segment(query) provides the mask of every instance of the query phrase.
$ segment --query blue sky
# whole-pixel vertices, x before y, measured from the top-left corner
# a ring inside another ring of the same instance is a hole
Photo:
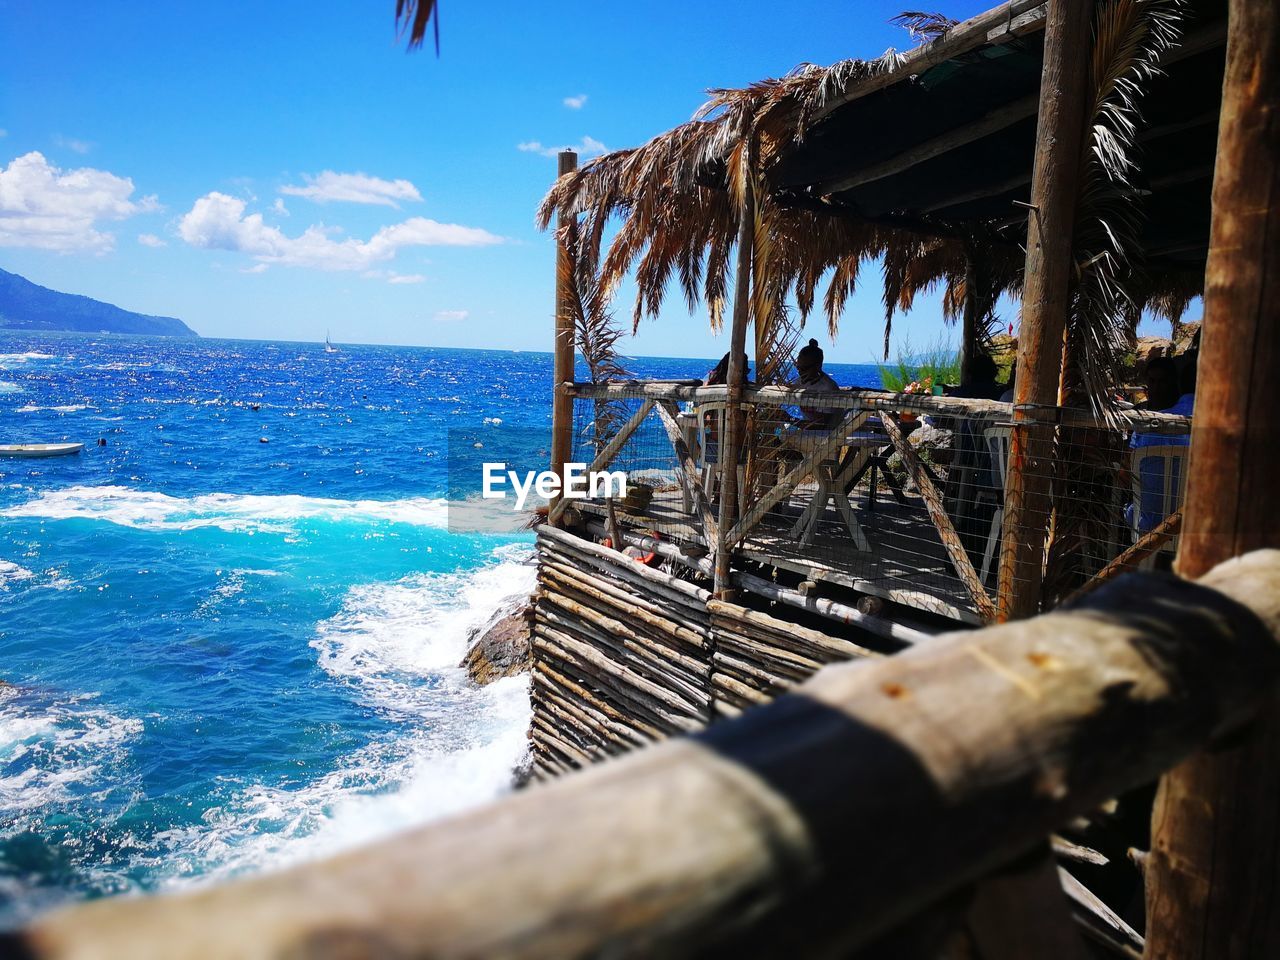
[[[822,63],[911,45],[904,31],[887,23],[904,1],[829,2],[561,3],[442,1],[442,48],[407,54],[393,30],[394,1],[146,4],[107,2],[79,5],[75,14],[38,0],[0,0],[0,266],[56,289],[90,295],[140,312],[178,316],[206,336],[318,340],[330,329],[335,341],[533,349],[550,348],[553,244],[533,226],[534,209],[555,173],[554,147],[567,144],[619,148],[640,143],[691,116],[708,87],[741,85],[808,61]],[[674,294],[662,318],[646,322],[625,350],[639,355],[718,356],[725,348]],[[882,321],[878,287],[871,275],[847,311],[830,359],[862,363],[879,348]],[[894,326],[919,346],[943,336],[936,300],[928,299]],[[935,0],[932,8],[961,19],[989,4]],[[813,320],[810,333],[827,343],[822,320]],[[617,303],[619,316],[630,317],[625,290]]]

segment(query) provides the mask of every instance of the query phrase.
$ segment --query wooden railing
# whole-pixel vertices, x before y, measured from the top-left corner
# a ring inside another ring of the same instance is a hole
[[[781,386],[744,387],[742,394],[743,402],[775,407],[794,406],[816,409],[929,414],[951,417],[1012,422],[1014,405],[1006,402],[941,395],[909,394],[850,387],[836,392],[814,392],[804,388]],[[631,380],[599,383],[564,383],[563,388],[571,397],[585,399],[663,399],[682,402],[726,402],[729,388],[722,385],[705,386],[695,380]],[[1147,433],[1187,434],[1191,428],[1191,418],[1157,411],[1117,409],[1110,424],[1087,409],[1059,407],[1044,415],[1044,420],[1075,426],[1135,430]]]
[[[821,955],[844,955],[1043,844],[1052,829],[1130,786],[1148,781],[1201,745],[1245,725],[1280,684],[1280,551],[1261,551],[1218,567],[1196,583],[1148,575],[1094,591],[1079,606],[1027,621],[936,638],[895,656],[824,668],[794,693],[696,736],[672,740],[332,860],[179,896],[100,901],[44,918],[3,944],[11,955],[52,960],[79,958],[211,958],[688,956],[715,950],[734,956]],[[1010,913],[999,924],[1036,922]]]

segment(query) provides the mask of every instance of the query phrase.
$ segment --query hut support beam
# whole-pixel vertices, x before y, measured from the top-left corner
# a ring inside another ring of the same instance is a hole
[[[1175,569],[1192,578],[1224,559],[1262,546],[1280,546],[1280,512],[1275,507],[1274,488],[1280,468],[1280,422],[1275,415],[1274,376],[1280,365],[1280,10],[1275,3],[1232,0],[1229,10],[1226,68],[1213,195],[1213,215],[1205,287],[1204,323],[1183,530]],[[1247,957],[1280,956],[1280,858],[1280,705],[1273,700],[1258,721],[1227,747],[1197,754],[1162,779],[1154,810],[1152,851],[1147,863],[1148,957],[1182,960],[1242,960]]]
[[[573,398],[566,386],[574,381],[576,335],[574,320],[570,307],[571,293],[561,282],[561,278],[568,276],[567,263],[569,253],[561,238],[569,220],[569,215],[562,210],[558,215],[556,249],[557,263],[555,305],[555,335],[553,359],[553,420],[551,444],[551,471],[563,479],[565,466],[572,455]],[[577,167],[577,153],[567,150],[558,153],[558,177],[573,172]],[[555,523],[563,512],[561,497],[557,495],[550,499],[550,508],[554,515],[550,522]]]
[[[715,558],[714,592],[721,599],[732,599],[731,567],[732,551],[727,539],[734,522],[739,495],[737,466],[745,437],[745,416],[742,405],[746,335],[750,314],[751,267],[753,259],[755,223],[754,168],[754,151],[749,143],[744,145],[745,157],[737,248],[737,258],[729,362],[727,372],[727,408],[721,458],[722,474]],[[748,126],[743,136],[752,137]]]
[[[1017,619],[1032,615],[1038,610],[1047,519],[1049,513],[1052,428],[1046,415],[1056,406],[1067,316],[1075,206],[1077,199],[1090,71],[1092,4],[1068,0],[1051,0],[1048,9],[1027,248],[1012,439],[1005,496],[1005,513],[999,571],[1000,619]]]

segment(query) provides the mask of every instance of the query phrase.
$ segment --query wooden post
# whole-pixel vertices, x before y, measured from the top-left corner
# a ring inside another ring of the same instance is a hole
[[[570,254],[560,238],[569,221],[569,216],[562,211],[557,218],[557,262],[555,308],[555,335],[553,361],[553,415],[550,469],[563,478],[565,465],[572,455],[573,399],[564,389],[564,383],[574,381],[576,332],[570,305],[570,293],[559,281],[565,275],[564,264]],[[577,154],[569,149],[558,153],[558,178],[577,169]],[[553,512],[561,497],[551,497],[550,506]],[[550,521],[556,523],[562,512],[556,512],[556,520]]]
[[[999,574],[999,601],[1002,620],[1032,616],[1038,608],[1050,491],[1049,460],[1052,444],[1051,408],[1056,406],[1069,292],[1074,218],[1085,129],[1086,94],[1090,80],[1092,4],[1075,0],[1050,0],[1048,6],[1027,247],[1012,438],[1005,497],[1005,512]]]
[[[734,299],[728,370],[726,424],[720,452],[721,486],[716,546],[714,588],[717,597],[730,600],[733,594],[730,574],[732,550],[727,538],[736,514],[738,498],[738,479],[737,468],[743,444],[745,429],[745,417],[741,408],[746,332],[750,314],[751,267],[753,257],[755,222],[754,169],[754,152],[748,144],[739,227]]]
[[[1280,469],[1280,418],[1276,417],[1275,376],[1280,367],[1280,11],[1275,3],[1231,0],[1226,65],[1213,195],[1213,215],[1205,287],[1204,322],[1182,536],[1175,569],[1184,577],[1196,577],[1221,560],[1264,546],[1280,546],[1280,513],[1273,498]],[[1231,746],[1195,755],[1162,779],[1154,810],[1152,851],[1147,864],[1148,957],[1227,960],[1280,956],[1280,765],[1280,705],[1274,705]]]

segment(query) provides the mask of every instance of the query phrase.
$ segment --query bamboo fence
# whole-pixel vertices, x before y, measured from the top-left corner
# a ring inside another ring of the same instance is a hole
[[[622,554],[550,526],[541,528],[538,540],[539,567],[532,646],[533,718],[530,734],[536,776],[555,776],[676,734],[696,732],[720,718],[734,717],[750,706],[765,703],[808,678],[825,664],[878,654],[850,642],[731,603],[716,600],[709,591],[639,563]]]

